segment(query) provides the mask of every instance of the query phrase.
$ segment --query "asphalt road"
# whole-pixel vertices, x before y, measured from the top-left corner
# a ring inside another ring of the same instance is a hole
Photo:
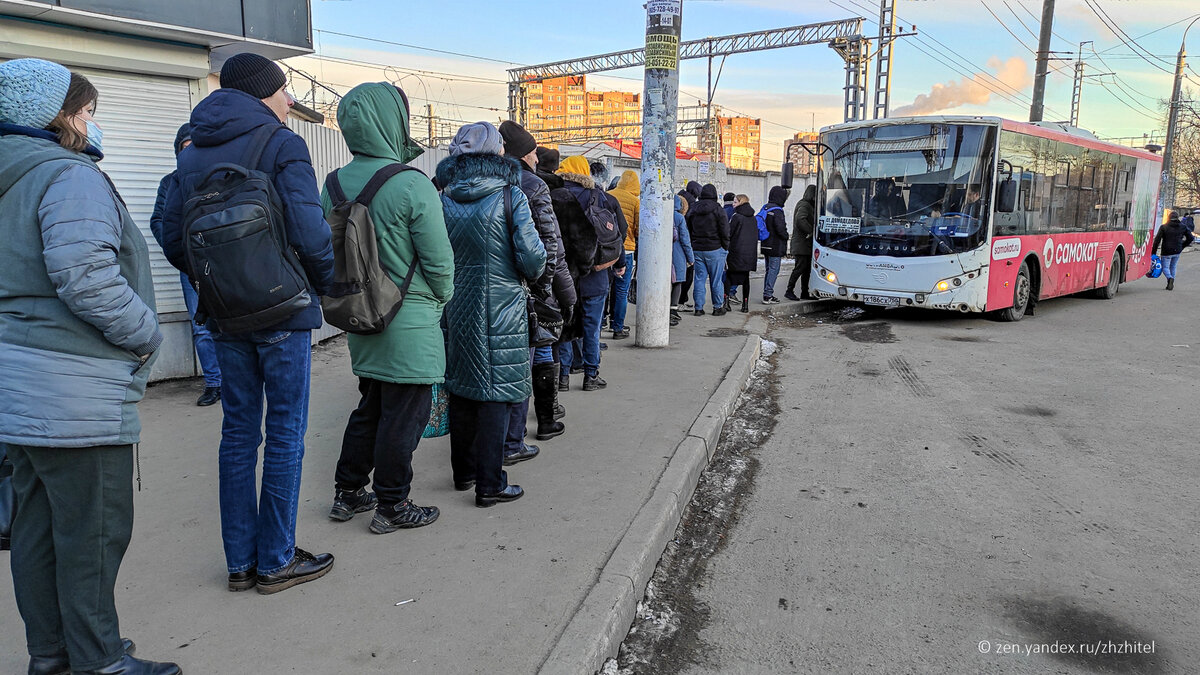
[[[1200,255],[1185,255],[1176,291],[1164,291],[1165,280],[1142,280],[1122,286],[1115,301],[1067,297],[1040,304],[1036,315],[1011,325],[976,316],[903,312],[874,317],[790,317],[776,313],[769,336],[781,345],[775,360],[777,423],[768,440],[751,453],[756,467],[733,524],[694,581],[692,596],[669,623],[693,627],[694,637],[660,650],[643,648],[644,673],[1192,673],[1200,671],[1200,586],[1195,581],[1200,551],[1200,413],[1195,382],[1200,375]]]

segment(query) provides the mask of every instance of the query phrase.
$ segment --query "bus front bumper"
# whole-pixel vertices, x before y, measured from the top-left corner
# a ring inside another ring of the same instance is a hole
[[[835,284],[817,274],[813,274],[810,281],[810,292],[817,297],[884,307],[917,307],[921,308],[960,311],[964,313],[985,311],[982,303],[977,299],[973,286],[967,285],[940,292],[903,291],[891,288],[876,288]]]

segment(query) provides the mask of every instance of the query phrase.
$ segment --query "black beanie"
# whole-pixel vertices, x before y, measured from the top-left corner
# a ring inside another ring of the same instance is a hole
[[[286,79],[282,70],[276,63],[262,56],[248,52],[234,55],[224,62],[220,75],[220,87],[240,90],[260,99],[265,99],[271,96],[286,84]]]
[[[506,120],[499,125],[499,132],[503,139],[505,153],[513,157],[522,158],[537,148],[536,140],[525,128],[515,122]]]
[[[556,172],[560,165],[560,154],[557,150],[538,146],[537,150],[538,164],[538,169],[543,172],[552,173]]]
[[[723,202],[732,202],[736,199],[736,195],[732,192],[728,192],[723,195]]]

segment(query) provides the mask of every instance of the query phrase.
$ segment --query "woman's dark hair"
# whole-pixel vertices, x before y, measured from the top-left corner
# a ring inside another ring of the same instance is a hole
[[[88,146],[87,136],[76,130],[71,121],[82,109],[98,101],[98,91],[87,78],[72,71],[69,87],[60,111],[46,129],[59,135],[59,142],[62,147],[74,152],[83,152]]]

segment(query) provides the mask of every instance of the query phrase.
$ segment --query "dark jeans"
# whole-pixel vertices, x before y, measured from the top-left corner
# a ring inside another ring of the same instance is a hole
[[[335,473],[336,488],[340,490],[355,491],[367,485],[370,473],[374,469],[373,488],[380,505],[393,506],[408,498],[413,475],[411,459],[429,419],[432,403],[432,384],[398,384],[367,378],[359,378],[359,390],[362,394],[358,407],[351,413],[344,435],[342,449]]]
[[[457,483],[476,480],[476,494],[494,494],[507,488],[507,476],[503,469],[503,450],[513,404],[504,402],[484,402],[460,397],[451,393],[449,397],[449,421],[453,480]]]
[[[612,319],[611,327],[615,332],[626,328],[625,322],[628,306],[628,297],[631,284],[635,272],[634,265],[634,252],[625,252],[624,256],[626,264],[625,272],[621,277],[614,276]]]
[[[16,603],[25,625],[28,650],[31,656],[54,656],[66,649],[72,671],[95,669],[114,663],[123,653],[114,598],[116,577],[131,537],[133,518],[133,453],[131,445],[78,448],[52,448],[5,445],[12,466],[17,509],[12,534],[11,568]]]
[[[798,280],[801,282],[801,295],[806,296],[809,292],[809,275],[812,265],[812,261],[811,254],[794,256],[795,264],[788,281],[787,290],[794,293],[795,287]]]
[[[262,331],[236,335],[217,335],[214,341],[223,376],[222,401],[224,417],[219,454],[219,490],[222,534],[228,570],[231,574],[256,567],[259,574],[275,573],[289,564],[294,555],[296,519],[305,434],[307,428],[311,356],[311,331]],[[266,440],[263,450],[261,491],[256,476],[259,446],[263,443],[264,395]]]
[[[606,295],[581,298],[583,316],[582,357],[582,363],[586,376],[594,376],[598,374],[601,357],[600,348],[600,326]],[[573,365],[579,365],[576,359],[580,358],[580,354],[576,354],[570,349],[562,349],[559,354],[563,368],[569,369]]]

